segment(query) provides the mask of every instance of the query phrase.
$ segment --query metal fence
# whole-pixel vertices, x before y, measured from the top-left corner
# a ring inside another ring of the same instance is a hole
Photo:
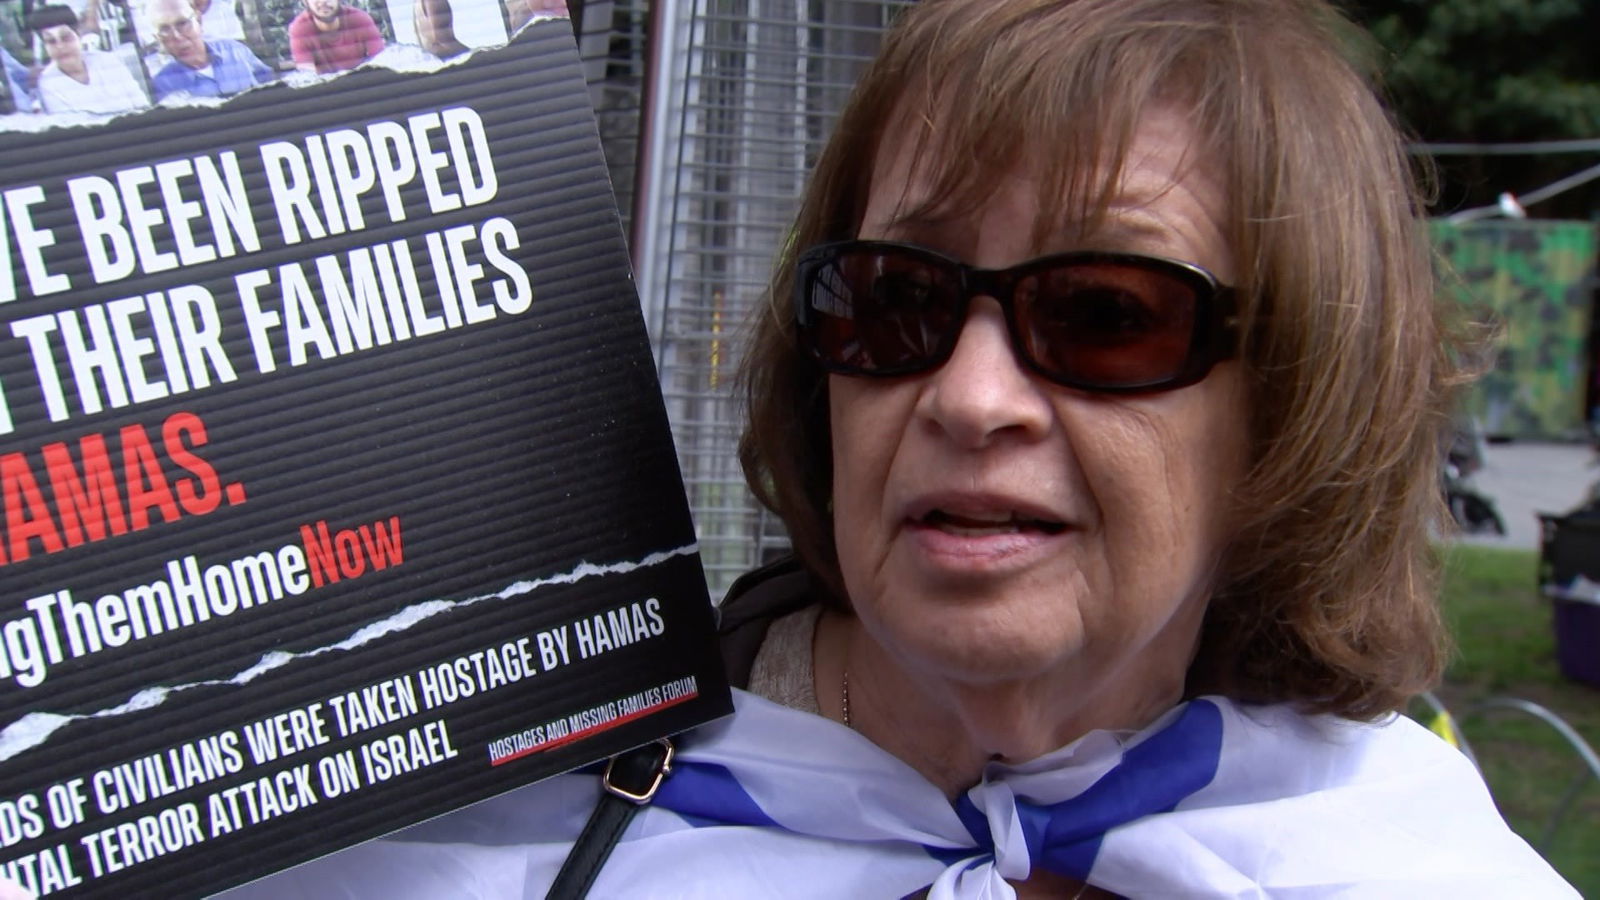
[[[732,391],[744,320],[759,301],[806,176],[858,74],[875,51],[886,23],[910,0],[655,0],[657,20],[647,35],[647,0],[615,0],[604,50],[589,34],[583,54],[605,53],[605,66],[590,69],[591,85],[625,224],[631,227],[639,288],[712,595],[719,599],[736,575],[787,548],[781,525],[760,509],[746,490],[735,453],[743,412]],[[646,59],[646,39],[655,51]]]
[[[634,191],[638,165],[641,110],[647,81],[646,55],[648,0],[589,0],[582,4],[578,26],[579,50],[597,119],[604,152],[625,234],[631,229]]]

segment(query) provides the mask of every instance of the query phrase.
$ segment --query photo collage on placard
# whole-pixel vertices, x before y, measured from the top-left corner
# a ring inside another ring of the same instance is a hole
[[[0,93],[0,130],[35,130],[42,124],[83,121],[85,116],[107,116],[198,98],[226,98],[256,86],[282,80],[294,83],[316,80],[372,63],[406,71],[421,70],[479,48],[498,46],[533,19],[568,15],[565,0],[0,0],[0,51],[5,67],[5,90]]]

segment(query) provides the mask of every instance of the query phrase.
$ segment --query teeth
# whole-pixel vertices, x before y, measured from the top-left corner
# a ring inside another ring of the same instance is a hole
[[[968,513],[956,514],[936,509],[923,516],[923,523],[948,533],[960,536],[980,536],[998,534],[1017,533],[1025,529],[1036,529],[1052,534],[1059,533],[1065,527],[1062,523],[1038,520],[1020,516],[1014,512],[1000,513]]]
[[[946,521],[936,525],[940,530],[959,536],[983,536],[997,534],[1017,533],[1022,529],[1015,523],[999,523],[995,525],[986,527],[963,526]]]
[[[936,508],[928,512],[924,518],[928,520],[959,520],[969,522],[992,523],[1005,523],[1017,519],[1015,512],[979,512],[955,513]]]
[[[945,514],[947,518],[979,523],[997,525],[1017,522],[1019,518],[1014,512],[1004,514],[973,514],[957,515]]]

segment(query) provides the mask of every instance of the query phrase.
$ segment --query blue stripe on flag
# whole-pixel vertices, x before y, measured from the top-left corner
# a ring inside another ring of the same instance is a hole
[[[1218,707],[1207,700],[1191,701],[1175,722],[1125,753],[1122,761],[1082,794],[1060,803],[1043,807],[1019,802],[1020,821],[1032,856],[1052,871],[1086,880],[1107,830],[1149,815],[1171,811],[1177,804],[1213,781],[1219,764],[1223,734],[1223,719]]]
[[[713,763],[684,761],[674,763],[672,774],[663,781],[655,797],[656,804],[688,817],[698,825],[739,825],[778,826],[777,822],[766,814],[726,767]]]
[[[1211,782],[1219,764],[1223,730],[1221,712],[1215,704],[1204,700],[1192,701],[1172,724],[1125,753],[1119,763],[1081,794],[1054,805],[1041,805],[1017,800],[1017,816],[1032,861],[1056,873],[1087,879],[1107,830],[1145,816],[1172,810],[1177,804]],[[987,816],[963,793],[953,805],[960,820],[980,847],[993,853],[994,841]],[[942,853],[929,848],[929,853],[944,861]]]
[[[956,799],[954,806],[959,819],[980,847],[992,848],[994,844],[992,833],[987,817],[970,799],[967,794],[963,794]]]
[[[1056,804],[1042,805],[1017,801],[1018,820],[1032,860],[1052,871],[1086,880],[1107,830],[1146,816],[1167,811],[1211,782],[1219,765],[1224,725],[1220,709],[1208,700],[1190,701],[1171,725],[1124,753],[1120,762],[1080,795]],[[726,766],[709,762],[679,761],[660,788],[654,801],[697,827],[724,825],[782,827],[762,809]],[[977,843],[976,853],[993,852],[994,843],[986,815],[964,794],[952,804],[958,817]],[[949,865],[974,856],[974,848],[925,848],[930,855]]]
[[[923,845],[923,849],[933,858],[948,867],[973,858],[984,852],[981,848],[965,847],[948,848]]]

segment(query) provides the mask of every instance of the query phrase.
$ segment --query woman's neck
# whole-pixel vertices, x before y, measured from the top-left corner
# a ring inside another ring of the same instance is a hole
[[[1033,678],[975,685],[906,669],[873,639],[852,615],[829,610],[819,619],[813,650],[815,692],[823,714],[842,722],[847,691],[850,726],[913,768],[953,798],[977,783],[989,762],[1022,763],[1053,751],[1094,729],[1138,730],[1180,701],[1181,683],[1152,682],[1143,671],[1119,677],[1115,672],[1090,677],[1075,670],[1071,662]]]

